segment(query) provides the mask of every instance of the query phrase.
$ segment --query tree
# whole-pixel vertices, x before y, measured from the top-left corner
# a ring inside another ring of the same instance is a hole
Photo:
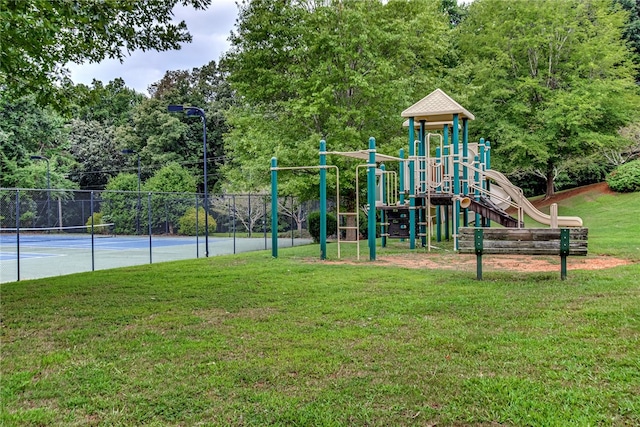
[[[140,218],[146,219],[144,204],[138,212],[138,200],[137,187],[138,179],[136,174],[126,173],[120,173],[114,177],[110,178],[106,186],[105,191],[101,193],[102,199],[100,210],[102,221],[105,223],[113,223],[115,234],[133,234],[141,230],[136,230],[136,225]]]
[[[9,93],[5,92],[0,95],[0,172],[0,187],[12,187],[25,185],[17,175],[20,169],[31,164],[30,155],[43,155],[49,158],[56,156],[62,156],[68,145],[67,133],[64,127],[64,120],[59,114],[49,107],[40,107],[36,102],[34,96],[27,96],[13,99]],[[60,159],[59,167],[66,163]]]
[[[239,103],[228,115],[232,130],[225,140],[228,162],[224,169],[228,181],[235,184],[245,181],[249,170],[258,189],[269,180],[269,159],[276,155],[281,166],[318,164],[318,142],[326,137],[330,151],[348,151],[366,148],[369,136],[378,138],[380,150],[395,153],[404,143],[399,115],[420,94],[436,82],[440,60],[447,48],[442,35],[448,28],[448,18],[439,9],[440,1],[311,1],[305,2],[256,0],[241,6],[237,32],[231,37],[232,48],[223,61]],[[281,185],[283,192],[309,199],[318,195],[318,173],[283,175]],[[344,198],[355,208],[353,170],[343,158],[336,158],[331,161],[341,166],[341,188]]]
[[[628,42],[631,49],[634,54],[634,61],[638,67],[640,64],[640,3],[636,0],[614,0],[622,6],[622,8],[628,12],[628,17],[624,33],[624,37]],[[640,84],[640,67],[636,73],[636,82]]]
[[[470,5],[468,16],[459,27],[459,42],[462,56],[467,61],[471,108],[480,121],[480,135],[492,140],[496,160],[512,170],[525,169],[538,172],[546,179],[546,197],[553,195],[555,179],[560,171],[573,161],[618,143],[617,130],[631,120],[638,104],[638,93],[633,80],[633,70],[630,53],[621,38],[626,16],[605,0],[543,0],[532,2],[504,2],[500,0],[477,0]]]
[[[117,138],[121,145],[135,150],[140,153],[143,164],[150,170],[156,170],[170,162],[177,162],[190,170],[193,176],[198,177],[198,186],[202,193],[204,189],[203,176],[203,130],[201,121],[197,118],[167,112],[167,105],[174,104],[203,108],[205,112],[207,133],[208,184],[210,188],[216,185],[220,174],[218,165],[223,161],[223,134],[228,130],[224,112],[233,101],[232,93],[214,60],[204,66],[190,70],[167,71],[162,79],[149,87],[150,97],[134,107],[131,121],[120,126],[117,131]]]
[[[188,208],[195,205],[195,196],[196,180],[188,170],[176,163],[170,163],[159,170],[143,184],[145,192],[154,192],[151,200],[152,222],[152,226],[157,229],[164,224],[164,231],[170,234],[174,234],[180,218],[185,214]]]
[[[101,81],[94,79],[90,87],[79,83],[68,90],[70,98],[71,108],[72,114],[75,119],[86,121],[96,121],[104,125],[111,125],[118,126],[129,122],[132,118],[132,114],[134,107],[142,102],[146,97],[132,89],[126,87],[124,80],[120,78],[116,78],[105,86]]]
[[[115,138],[115,127],[104,125],[96,121],[72,120],[69,126],[70,152],[76,161],[69,173],[70,178],[84,189],[103,189],[110,178],[120,173],[127,160],[121,153]]]
[[[115,0],[91,1],[87,0],[71,1],[29,0],[0,0],[0,20],[3,24],[0,33],[0,86],[6,86],[22,95],[35,93],[39,102],[51,101],[56,92],[55,84],[60,82],[67,73],[64,67],[68,62],[98,62],[106,58],[123,59],[127,53],[138,49],[145,50],[153,49],[161,51],[180,48],[180,43],[192,41],[184,21],[174,24],[172,9],[178,2],[199,9],[205,9],[212,0],[137,0],[125,1]]]

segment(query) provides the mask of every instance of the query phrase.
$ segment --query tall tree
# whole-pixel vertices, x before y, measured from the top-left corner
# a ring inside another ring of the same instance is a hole
[[[624,37],[628,42],[631,49],[634,54],[634,61],[637,66],[640,67],[640,2],[637,0],[614,0],[622,6],[622,8],[628,12],[628,17],[624,33]],[[640,68],[637,69],[636,76],[636,82],[640,84]]]
[[[111,177],[115,176],[122,171],[128,159],[121,153],[121,149],[118,145],[115,138],[115,128],[95,121],[72,120],[69,126],[70,152],[76,162],[68,174],[72,181],[77,182],[82,189],[103,189]],[[130,172],[135,172],[135,165],[132,170],[126,170]]]
[[[527,169],[538,172],[546,179],[546,197],[554,194],[554,181],[559,171],[574,160],[619,143],[618,129],[632,119],[638,105],[638,92],[634,82],[631,55],[622,38],[626,15],[613,7],[609,0],[550,0],[505,2],[501,0],[477,0],[470,5],[468,16],[459,27],[459,42],[462,57],[467,60],[469,87],[472,91],[472,110],[480,120],[481,135],[493,141],[498,160],[512,169]]]
[[[180,49],[180,43],[192,41],[184,21],[174,24],[172,9],[177,4],[190,5],[198,9],[205,9],[212,0],[104,0],[100,1],[84,0],[29,0],[0,0],[0,20],[2,27],[0,34],[0,86],[7,86],[19,94],[36,93],[40,102],[50,101],[56,93],[55,85],[68,73],[64,67],[69,62],[98,62],[106,58],[123,59],[127,53],[136,50],[159,50]]]
[[[17,174],[20,168],[31,164],[30,155],[43,155],[49,158],[62,153],[68,148],[67,132],[64,126],[64,120],[59,114],[49,107],[40,107],[36,102],[34,96],[27,96],[13,99],[9,93],[3,92],[0,96],[0,186],[4,187],[23,186]]]
[[[90,87],[81,83],[68,90],[71,106],[72,115],[76,119],[87,121],[96,121],[105,125],[121,125],[131,120],[133,108],[142,102],[146,97],[142,94],[126,86],[123,78],[117,78],[104,85],[101,81],[94,79]]]
[[[162,79],[149,87],[151,98],[145,100],[134,108],[131,121],[124,124],[118,128],[117,139],[122,147],[134,149],[141,154],[146,177],[169,162],[176,162],[189,169],[194,176],[203,178],[203,128],[201,120],[197,117],[168,113],[167,106],[173,104],[202,108],[205,112],[207,136],[207,160],[209,188],[216,186],[220,173],[219,166],[223,160],[223,134],[228,130],[224,112],[234,100],[228,84],[214,60],[202,67],[190,70],[167,71]],[[199,190],[203,191],[203,179],[199,179]]]
[[[394,154],[405,141],[396,139],[402,132],[399,114],[420,94],[429,93],[436,81],[436,70],[447,47],[443,42],[443,34],[448,30],[448,17],[439,9],[440,1],[360,1],[350,0],[320,1],[256,0],[241,7],[237,30],[231,39],[232,47],[224,61],[230,73],[229,78],[241,103],[229,113],[232,129],[226,140],[227,156],[231,159],[226,170],[230,183],[238,183],[246,180],[248,170],[253,170],[252,178],[257,185],[268,183],[269,158],[277,155],[281,165],[313,165],[318,163],[318,141],[326,137],[330,151],[349,151],[367,148],[367,141],[370,136],[376,137],[381,150]],[[283,178],[283,192],[308,198],[317,196],[317,174]],[[355,200],[353,170],[341,167],[341,186],[353,207]],[[337,158],[332,162],[344,166],[345,160]]]

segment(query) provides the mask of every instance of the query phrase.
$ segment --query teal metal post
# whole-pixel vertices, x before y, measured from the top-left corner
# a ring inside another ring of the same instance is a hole
[[[271,227],[272,249],[272,257],[277,259],[278,255],[278,206],[277,183],[277,158],[272,156],[271,163]]]
[[[486,170],[490,170],[491,168],[491,154],[490,156],[491,146],[490,141],[486,140],[488,141],[485,141],[485,154]],[[490,182],[486,180],[486,189],[488,193],[489,195],[490,193]],[[485,227],[490,227],[491,223],[491,222],[488,218],[484,221],[486,221]]]
[[[487,181],[484,173],[486,169],[485,156],[485,142],[484,138],[480,138],[478,147],[479,165],[478,167],[482,173],[481,172],[480,182],[475,183],[482,189],[481,195],[489,197],[486,193],[487,185]],[[484,226],[488,220],[483,217],[481,219],[480,226]]]
[[[326,251],[327,229],[326,223],[327,219],[327,205],[326,160],[326,141],[321,139],[319,152],[320,161],[320,233],[321,260],[326,260]]]
[[[375,138],[370,137],[369,142],[369,156],[367,180],[368,184],[368,202],[369,206],[368,215],[368,240],[370,256],[370,261],[375,261],[376,257],[376,206],[375,183],[376,178],[375,174],[376,170],[376,157]]]
[[[458,114],[454,114],[453,117],[452,142],[453,148],[453,173],[454,187],[453,191],[454,197],[459,197],[461,193],[460,183],[459,156],[459,143]],[[454,250],[457,250],[457,237],[459,224],[460,208],[460,203],[459,199],[454,200],[453,213],[453,224],[454,246]]]
[[[404,177],[405,170],[404,153],[404,149],[399,149],[399,158],[404,160],[399,160],[399,199],[400,205],[403,209],[405,206],[405,175]],[[406,240],[402,237],[399,241],[403,242]]]
[[[450,155],[449,138],[449,125],[445,124],[443,127],[443,149],[444,171],[445,174],[448,178],[450,173],[449,164]],[[450,238],[449,234],[450,226],[449,218],[450,216],[450,210],[448,205],[445,205],[444,208],[445,235],[445,239],[447,242]],[[452,190],[450,184],[447,180],[444,185],[444,192],[451,194]]]
[[[436,241],[439,242],[441,241],[441,206],[436,206]],[[436,156],[437,162],[442,166],[442,162],[441,151],[440,147],[436,147]],[[438,193],[442,193],[441,187],[435,190]]]
[[[399,149],[399,158],[404,160],[399,160],[399,201],[401,206],[404,206],[405,200],[405,181],[404,183],[405,178],[404,174],[405,170],[404,149]]]
[[[474,173],[474,179],[476,187],[479,186],[480,174],[479,170],[481,166],[480,165],[480,157],[475,155],[474,160],[474,166],[476,169]],[[482,225],[482,218],[480,214],[476,212],[475,215],[475,220],[474,224],[476,228]],[[474,199],[477,201],[480,199],[480,192],[476,190]]]
[[[381,189],[382,189],[381,201],[384,207],[387,205],[386,179],[385,172],[386,168],[384,164],[380,164],[380,168],[382,172],[380,180]],[[381,245],[383,248],[386,247],[387,239],[385,235],[386,231],[385,222],[386,222],[385,211],[381,209],[381,215],[380,213],[381,221]]]
[[[410,199],[409,216],[410,244],[410,249],[415,249],[415,240],[416,236],[415,223],[416,223],[415,216],[415,143],[415,127],[414,118],[409,118],[409,176],[409,197]]]
[[[463,127],[463,148],[462,159],[463,163],[462,176],[463,183],[462,187],[462,191],[465,196],[468,196],[469,192],[469,187],[468,183],[469,179],[469,170],[468,165],[470,161],[469,157],[468,146],[468,121],[467,117],[462,119]],[[465,208],[463,212],[463,223],[466,228],[468,225],[468,209]]]
[[[570,245],[570,230],[565,228],[560,230],[560,245],[561,267],[561,280],[566,280],[567,276],[567,256],[569,255]]]
[[[420,120],[419,149],[420,181],[420,190],[423,195],[429,190],[426,186],[427,173],[426,150],[426,120]],[[425,223],[427,219],[427,214],[426,197],[422,197],[422,207],[419,211],[419,221],[420,225],[419,229],[421,237],[421,246],[426,248],[426,228]]]

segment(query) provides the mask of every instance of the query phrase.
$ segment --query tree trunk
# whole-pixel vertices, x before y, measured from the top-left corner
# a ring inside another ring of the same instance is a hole
[[[555,171],[551,168],[547,170],[546,175],[546,186],[545,199],[551,198],[555,193],[554,190]]]

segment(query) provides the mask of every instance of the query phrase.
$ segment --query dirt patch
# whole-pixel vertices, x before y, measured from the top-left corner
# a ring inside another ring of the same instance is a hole
[[[475,255],[421,253],[407,253],[409,254],[389,255],[377,257],[375,264],[382,266],[393,266],[420,269],[436,269],[470,271],[476,271],[476,259]],[[522,272],[536,272],[559,271],[560,258],[552,256],[493,255],[484,255],[483,260],[483,269],[487,271],[494,270],[504,270]],[[630,261],[608,256],[591,256],[587,257],[567,257],[567,270],[594,270],[610,268],[630,264]],[[321,261],[327,264],[359,265],[369,261],[340,260],[338,261]]]

